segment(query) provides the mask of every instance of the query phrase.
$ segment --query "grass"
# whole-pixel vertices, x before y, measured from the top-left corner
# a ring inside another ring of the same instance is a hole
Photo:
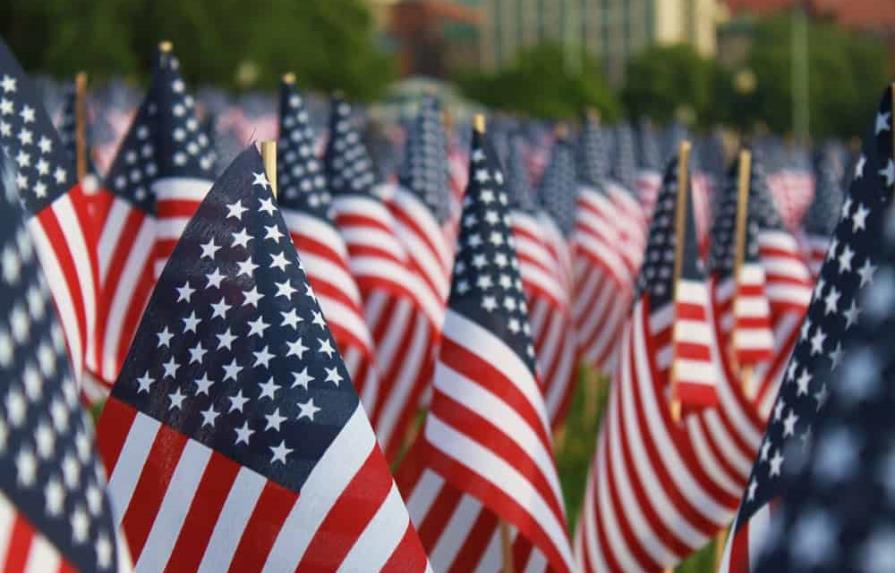
[[[557,465],[569,520],[570,531],[574,532],[585,491],[591,459],[594,452],[601,417],[608,397],[609,381],[583,366],[579,371],[578,381],[566,424],[564,435],[558,438],[556,451]],[[674,569],[679,573],[712,573],[714,566],[715,544],[711,543]],[[591,399],[594,403],[588,409],[588,403]]]

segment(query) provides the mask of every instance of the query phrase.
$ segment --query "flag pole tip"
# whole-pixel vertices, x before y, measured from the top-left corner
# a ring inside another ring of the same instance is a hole
[[[287,72],[282,75],[282,82],[286,84],[293,85],[296,83],[296,75],[292,72]]]
[[[586,116],[588,120],[595,122],[599,122],[601,118],[600,112],[597,108],[593,107],[589,107],[586,111]]]
[[[554,134],[557,139],[564,140],[568,137],[569,133],[569,127],[564,123],[558,123],[554,129]]]
[[[473,124],[475,131],[481,134],[485,134],[486,124],[486,120],[484,114],[479,113],[474,116],[474,120]]]
[[[173,45],[171,41],[166,40],[159,42],[158,47],[159,51],[166,53],[170,53],[173,49]]]
[[[81,86],[86,85],[88,77],[86,71],[80,71],[76,73],[75,78],[76,85]]]

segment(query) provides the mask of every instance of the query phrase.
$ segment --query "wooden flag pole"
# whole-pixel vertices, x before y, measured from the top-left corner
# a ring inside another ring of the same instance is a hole
[[[272,193],[275,199],[277,196],[277,142],[272,140],[261,142],[261,155],[267,179],[270,184]]]
[[[505,520],[499,519],[498,523],[502,553],[502,573],[513,573],[514,569],[512,547],[512,537],[510,532],[509,525]],[[481,135],[485,135],[486,125],[485,115],[481,114],[474,115],[473,129]]]
[[[749,150],[744,149],[740,152],[739,161],[737,207],[735,237],[734,275],[738,291],[740,282],[740,274],[744,263],[747,238],[748,209],[750,188],[752,155]],[[750,398],[753,392],[752,385],[752,366],[742,366],[739,370],[741,386],[746,396]],[[734,330],[734,338],[736,335],[736,330]],[[735,363],[735,351],[733,354]]]
[[[682,273],[684,240],[686,228],[686,218],[689,181],[689,160],[692,146],[688,140],[684,140],[679,144],[678,157],[678,163],[677,194],[675,220],[675,254],[673,274],[673,280],[672,305],[675,305],[677,286]],[[670,374],[671,388],[671,417],[677,424],[681,419],[681,404],[677,394],[675,369],[673,360]],[[672,336],[672,353],[677,352],[673,345],[676,337]],[[675,319],[673,328],[677,328],[677,321]]]
[[[88,152],[87,148],[86,125],[86,97],[87,75],[84,71],[77,73],[75,77],[75,138],[76,160],[76,173],[78,181],[83,181],[87,174],[87,156]]]

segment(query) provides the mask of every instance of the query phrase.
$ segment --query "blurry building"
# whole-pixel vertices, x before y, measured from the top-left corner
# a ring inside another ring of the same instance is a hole
[[[570,65],[574,67],[576,55],[584,51],[602,62],[612,82],[622,82],[626,60],[649,46],[659,44],[689,43],[705,56],[714,56],[718,0],[478,0],[484,17],[480,33],[481,65],[485,70],[494,70],[511,63],[520,50],[547,41],[559,42],[566,46]]]
[[[451,71],[460,68],[469,68],[469,63],[478,61],[479,39],[479,30],[482,23],[482,11],[475,6],[464,2],[445,0],[401,0],[391,4],[388,14],[387,29],[394,45],[400,71],[405,76],[423,75],[434,77],[444,77]]]

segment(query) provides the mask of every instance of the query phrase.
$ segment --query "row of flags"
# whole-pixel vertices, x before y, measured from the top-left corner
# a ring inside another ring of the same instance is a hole
[[[214,134],[201,121],[170,45],[161,44],[151,83],[98,190],[89,193],[76,177],[70,137],[60,139],[29,80],[4,44],[0,53],[0,139],[6,160],[1,288],[9,302],[0,325],[0,371],[3,375],[0,457],[8,461],[0,504],[5,565],[47,569],[357,570],[659,571],[677,563],[734,523],[722,560],[723,571],[760,570],[762,539],[792,567],[816,564],[806,547],[847,530],[842,549],[824,563],[889,562],[881,540],[859,555],[848,548],[887,531],[856,523],[829,484],[879,477],[845,469],[861,438],[850,425],[865,403],[855,392],[882,393],[869,332],[887,320],[887,290],[862,305],[860,293],[884,263],[886,206],[893,181],[891,95],[888,91],[845,195],[834,149],[819,153],[816,185],[808,167],[775,179],[764,171],[764,152],[744,150],[724,176],[701,170],[682,136],[663,171],[658,141],[622,125],[609,132],[590,114],[575,138],[563,127],[545,134],[537,151],[519,130],[475,122],[467,152],[445,128],[437,99],[425,97],[408,129],[396,178],[383,184],[349,102],[333,99],[326,137],[316,132],[307,100],[288,74],[281,82],[275,178],[251,144],[217,177]],[[553,451],[553,434],[562,429],[580,363],[611,378],[611,389],[576,531],[571,537]],[[852,387],[824,421],[842,374]],[[95,439],[82,402],[102,408]],[[858,328],[863,307],[880,318]],[[859,332],[854,351],[846,352],[850,332]],[[826,439],[811,438],[816,418]]]

